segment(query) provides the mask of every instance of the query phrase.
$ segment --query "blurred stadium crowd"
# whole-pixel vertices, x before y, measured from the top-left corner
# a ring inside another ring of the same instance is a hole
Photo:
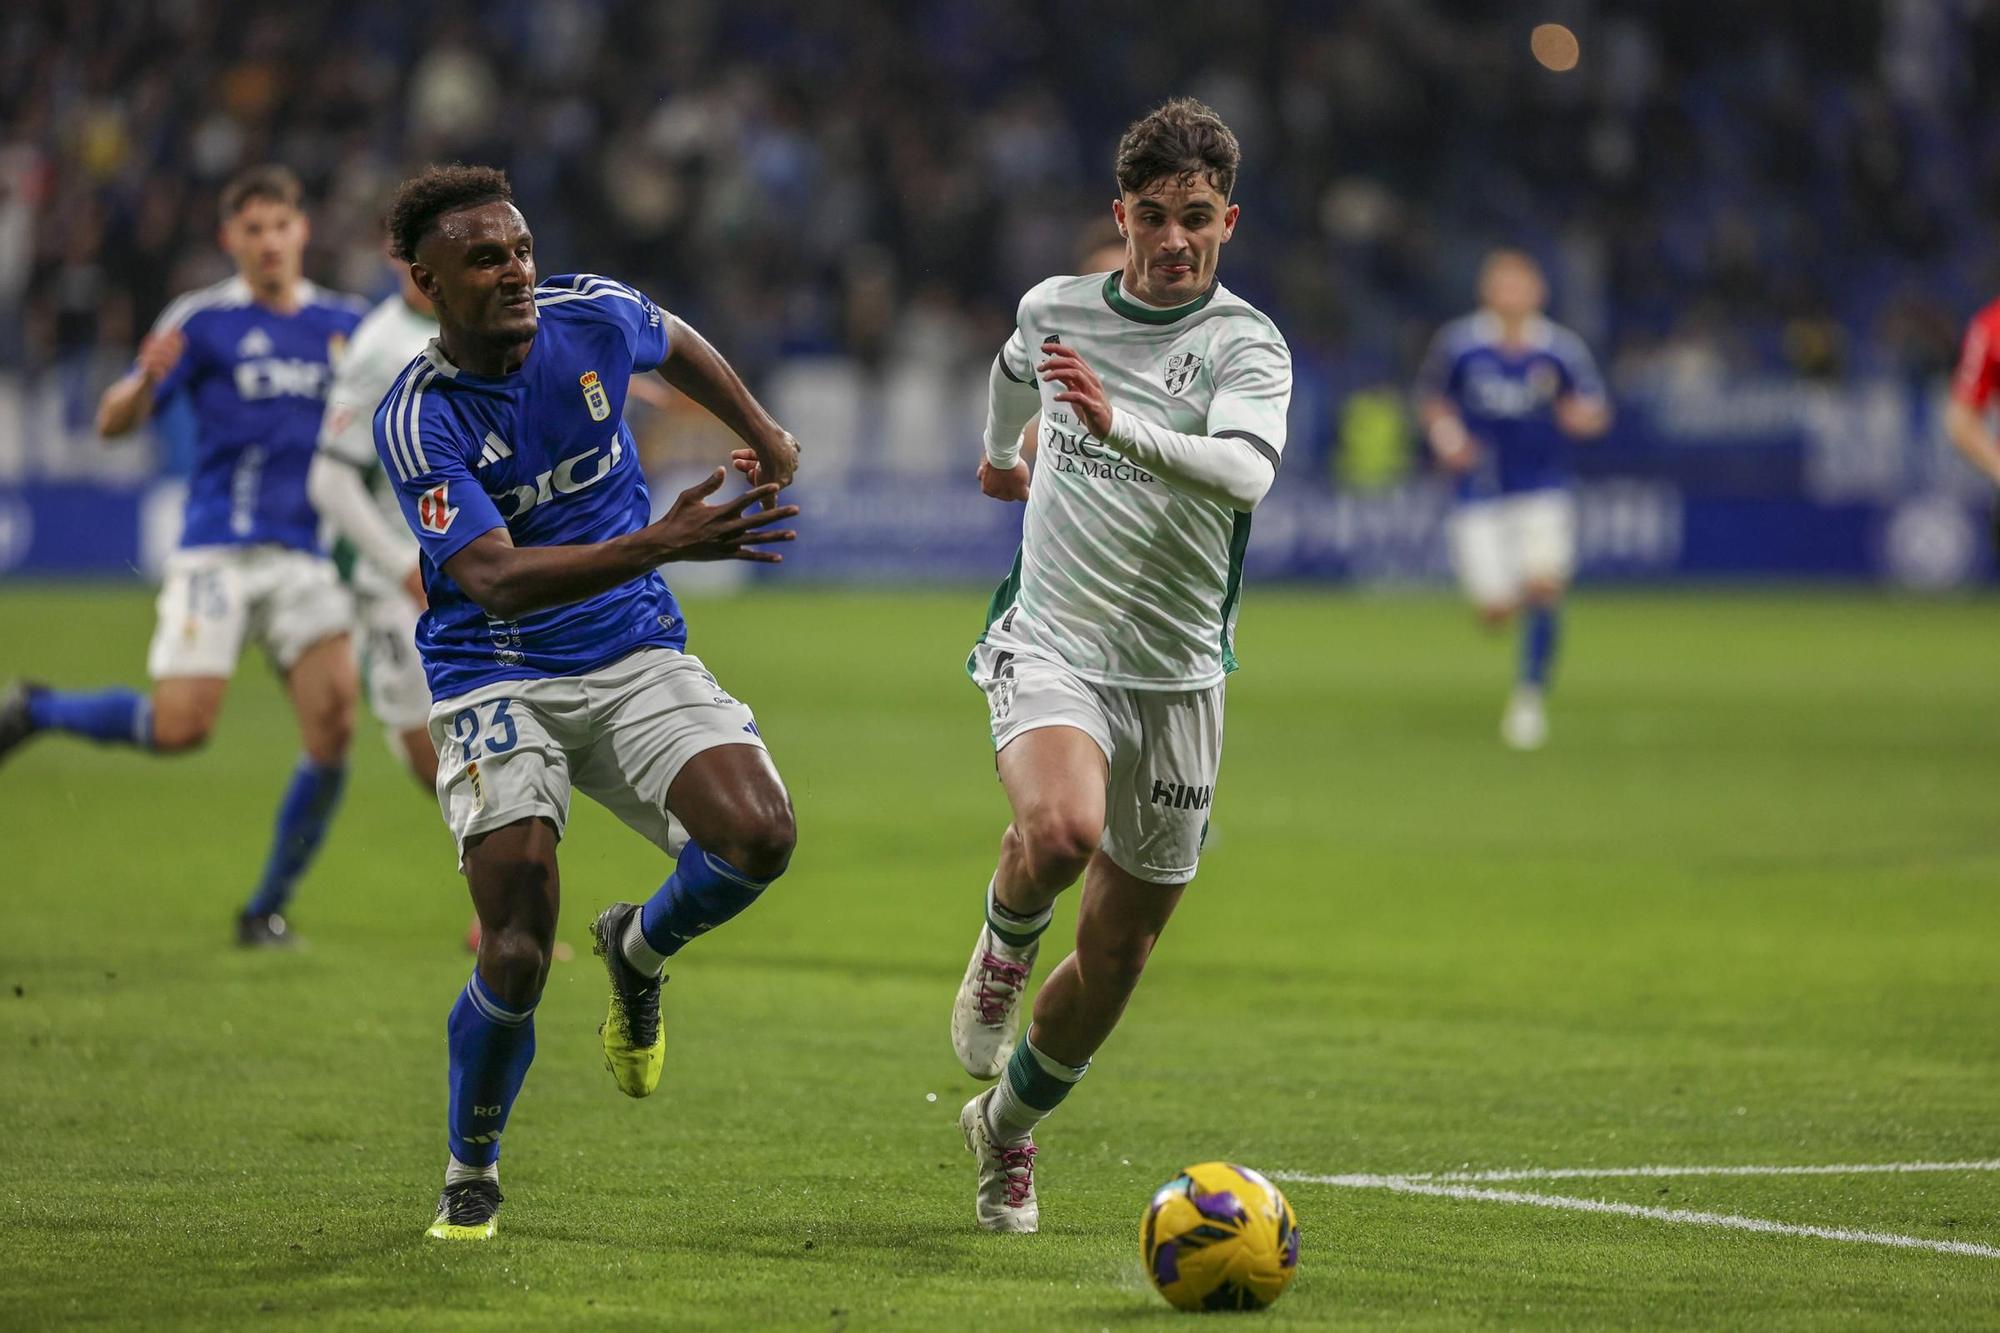
[[[222,272],[212,241],[215,185],[236,166],[269,157],[298,168],[317,199],[314,275],[349,288],[381,289],[373,226],[387,187],[412,163],[454,156],[509,168],[550,265],[627,274],[700,322],[753,369],[787,353],[839,349],[869,361],[984,359],[1023,288],[1072,264],[1078,229],[1109,201],[1109,149],[1126,119],[1170,90],[1191,91],[1221,109],[1245,143],[1244,228],[1225,279],[1274,312],[1305,360],[1337,379],[1403,375],[1437,319],[1465,305],[1476,255],[1497,240],[1526,244],[1551,267],[1562,313],[1623,377],[1655,366],[1836,375],[1853,368],[1938,371],[1972,299],[1993,285],[1990,214],[2000,205],[2000,122],[1982,114],[1981,54],[2000,50],[2000,6],[1937,0],[1771,0],[1757,5],[1374,0],[1216,5],[1134,0],[860,0],[834,5],[778,0],[504,0],[476,5],[393,0],[281,5],[212,0],[25,0],[0,15],[0,327],[4,362],[41,369],[124,352],[171,294]],[[1527,61],[1521,33],[1545,17],[1570,20],[1584,36],[1586,59],[1573,75],[1552,74]]]

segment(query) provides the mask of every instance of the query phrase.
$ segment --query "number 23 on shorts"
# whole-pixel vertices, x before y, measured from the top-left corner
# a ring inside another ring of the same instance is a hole
[[[460,710],[452,719],[453,736],[466,760],[474,759],[484,734],[484,752],[490,755],[504,753],[514,748],[519,739],[516,724],[510,713],[511,699],[501,698]],[[481,709],[491,709],[483,724],[480,715]]]

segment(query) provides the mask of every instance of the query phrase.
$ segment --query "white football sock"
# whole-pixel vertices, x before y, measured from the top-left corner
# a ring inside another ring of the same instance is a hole
[[[999,902],[995,889],[995,880],[990,880],[986,895],[987,923],[995,944],[1009,956],[1020,956],[1032,948],[1053,919],[1053,904],[1032,915],[1017,913]],[[1026,942],[1017,944],[1001,936],[1002,931]]]
[[[454,1155],[448,1154],[448,1163],[445,1178],[446,1187],[472,1180],[483,1179],[489,1180],[497,1185],[499,1178],[499,1169],[497,1161],[485,1166],[473,1166],[460,1162]]]
[[[624,956],[631,965],[647,975],[656,976],[663,974],[667,956],[654,949],[646,939],[641,928],[643,911],[632,913],[620,944]]]
[[[1080,1067],[1069,1066],[1042,1052],[1024,1037],[1013,1058],[985,1103],[984,1111],[989,1134],[998,1142],[1012,1144],[1027,1140],[1036,1126],[1046,1118],[1089,1069],[1088,1063]],[[1023,1082],[1031,1083],[1037,1096],[1049,1104],[1039,1108],[1026,1100],[1016,1085]],[[1015,1065],[1022,1065],[1025,1078],[1016,1078]],[[1024,1055],[1031,1064],[1023,1065]]]

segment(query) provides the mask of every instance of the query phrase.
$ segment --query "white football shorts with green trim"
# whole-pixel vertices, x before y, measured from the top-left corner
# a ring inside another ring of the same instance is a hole
[[[1081,678],[1062,662],[1023,653],[990,640],[975,647],[968,670],[987,696],[995,754],[1027,732],[1054,726],[1071,726],[1091,737],[1107,762],[1106,819],[1101,847],[1116,865],[1141,880],[1168,885],[1184,884],[1194,877],[1207,831],[1222,747],[1224,683],[1189,691],[1143,690],[1099,685]]]

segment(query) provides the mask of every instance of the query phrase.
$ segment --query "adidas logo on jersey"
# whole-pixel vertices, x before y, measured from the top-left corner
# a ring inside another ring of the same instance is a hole
[[[253,327],[236,345],[236,354],[242,358],[253,358],[270,356],[274,350],[274,345],[268,334],[260,327]]]
[[[488,431],[484,438],[482,450],[476,466],[483,467],[511,456],[513,452],[512,447],[494,432]]]

